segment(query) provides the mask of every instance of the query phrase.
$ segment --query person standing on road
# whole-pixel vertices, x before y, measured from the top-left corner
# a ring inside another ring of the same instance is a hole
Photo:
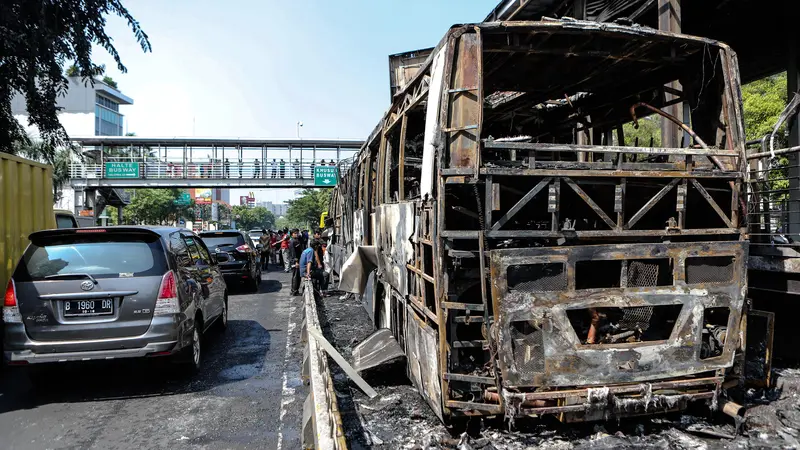
[[[327,290],[332,278],[331,262],[331,258],[327,241],[323,238],[322,244],[323,262],[323,273],[322,290]]]
[[[302,248],[298,238],[297,229],[291,231],[291,238],[289,242],[289,246],[290,256],[292,260],[291,264],[292,268],[292,272],[291,295],[300,295],[299,289],[301,284],[300,269],[300,265],[298,261]]]
[[[302,252],[299,265],[300,277],[312,281],[312,285],[316,295],[316,293],[321,291],[322,284],[321,282],[322,266],[317,260],[320,248],[320,242],[317,240],[312,240],[309,247]]]
[[[280,161],[280,178],[284,178],[285,177],[285,173],[286,165],[284,160],[282,158]]]
[[[261,246],[260,253],[262,271],[268,271],[270,248],[270,237],[266,230],[267,229],[262,228],[262,233],[259,237],[259,242]]]
[[[277,235],[274,231],[270,231],[269,248],[270,259],[272,264],[277,264],[278,260],[277,255],[280,249],[276,248],[277,239]]]
[[[253,178],[260,178],[260,172],[261,168],[260,167],[260,163],[258,159],[255,159],[254,164],[254,174]]]
[[[286,232],[280,242],[281,254],[283,259],[284,267],[284,272],[288,273],[292,267],[290,255],[290,235]]]

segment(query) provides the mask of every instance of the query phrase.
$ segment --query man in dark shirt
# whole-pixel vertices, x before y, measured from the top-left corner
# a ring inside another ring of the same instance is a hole
[[[291,233],[291,237],[289,241],[289,250],[292,260],[291,266],[292,268],[292,272],[291,295],[300,295],[299,289],[301,282],[299,259],[302,253],[303,247],[299,238],[298,237],[298,229],[293,229]]]

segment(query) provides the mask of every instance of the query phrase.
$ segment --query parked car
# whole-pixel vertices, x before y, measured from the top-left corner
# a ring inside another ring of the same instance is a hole
[[[86,217],[80,216],[76,216],[72,211],[60,209],[55,209],[54,213],[56,221],[56,228],[70,228],[91,227],[95,226],[95,220],[93,216]]]
[[[253,244],[253,248],[257,248],[260,245],[259,238],[264,234],[261,229],[253,229],[247,232]]]
[[[219,266],[227,283],[233,287],[243,283],[250,290],[257,291],[261,281],[261,270],[258,253],[256,246],[247,232],[237,230],[204,231],[198,234],[209,249],[216,255],[228,255],[229,260],[225,262],[220,262]]]
[[[79,228],[79,225],[74,214],[68,210],[63,210],[55,209],[54,213],[56,221],[56,227],[60,229],[67,228]]]
[[[214,325],[223,330],[227,327],[228,307],[227,288],[217,262],[200,238],[186,229],[119,226],[38,231],[30,235],[30,242],[6,288],[3,307],[4,333],[4,357],[10,365],[147,357],[170,357],[190,373],[201,369],[202,335]]]

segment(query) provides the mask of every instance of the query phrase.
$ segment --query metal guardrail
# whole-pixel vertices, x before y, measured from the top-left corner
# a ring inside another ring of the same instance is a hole
[[[347,446],[332,379],[328,364],[328,356],[313,336],[309,334],[309,329],[314,330],[318,336],[322,334],[311,282],[304,279],[304,299],[305,319],[302,331],[302,337],[305,343],[303,369],[302,376],[309,388],[309,393],[304,404],[302,434],[303,447],[307,449],[328,450],[346,450]]]
[[[748,192],[748,222],[752,245],[788,246],[796,246],[798,235],[800,235],[800,155],[800,147],[795,147],[765,152],[767,144],[766,140],[748,142],[749,147],[754,148],[748,151],[749,175]],[[756,153],[755,148],[761,150]]]

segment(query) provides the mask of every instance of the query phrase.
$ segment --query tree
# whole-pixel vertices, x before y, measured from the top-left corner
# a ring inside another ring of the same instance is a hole
[[[192,217],[193,204],[182,206],[176,204],[176,200],[180,197],[181,189],[137,189],[132,194],[131,204],[123,209],[124,222],[128,224],[162,225],[175,224],[182,217]],[[114,213],[111,217],[117,217]],[[109,209],[109,214],[113,213]]]
[[[282,215],[281,217],[277,218],[275,224],[276,229],[281,229],[279,230],[287,229],[300,228],[305,227],[306,223],[300,222],[301,223],[291,221]]]
[[[742,87],[742,95],[746,136],[747,140],[761,139],[772,131],[787,103],[787,81],[786,72],[752,82]],[[775,169],[767,172],[768,180],[762,189],[769,192],[765,195],[771,202],[783,202],[788,200],[789,176],[789,159],[784,156],[780,156],[770,162],[770,168]],[[785,124],[776,135],[776,146],[779,148],[788,144],[784,134]],[[760,151],[766,151],[766,147]]]
[[[326,189],[314,189],[306,188],[301,193],[299,197],[293,200],[288,200],[287,220],[292,223],[309,224],[318,224],[322,213],[327,211],[330,198],[330,191]]]
[[[115,89],[118,89],[118,85],[116,81],[112,78],[109,76],[104,76],[102,80],[103,82],[104,83]]]
[[[71,64],[67,69],[64,74],[68,77],[76,77],[80,76],[80,72],[78,68],[75,64]]]
[[[623,127],[626,146],[651,147],[661,147],[661,123],[660,116],[653,115],[638,119],[638,128],[634,128],[632,123],[625,124]]]
[[[270,229],[275,227],[275,218],[271,211],[263,207],[250,208],[240,205],[233,206],[231,214],[233,215],[238,229],[245,230],[265,228]]]
[[[50,164],[53,168],[53,201],[57,202],[61,199],[63,186],[69,179],[69,162],[74,157],[79,158],[81,157],[76,147],[70,145],[54,150],[46,143],[40,140],[29,138],[25,141],[16,141],[9,149],[8,153],[20,156],[43,163]]]
[[[249,208],[245,206],[238,205],[233,207],[233,211],[231,213],[236,221],[236,227],[242,230],[251,230],[255,228],[275,228],[275,215],[269,210],[261,206],[257,206],[254,208]],[[236,216],[240,216],[237,220]]]
[[[47,151],[54,152],[68,141],[68,135],[58,119],[57,98],[64,95],[70,84],[62,69],[66,61],[73,61],[79,75],[87,82],[91,82],[101,67],[92,62],[92,45],[96,44],[105,49],[114,59],[120,72],[128,72],[110,38],[105,32],[106,18],[110,13],[125,19],[143,51],[151,51],[151,43],[138,22],[123,5],[121,0],[97,0],[77,2],[38,0],[3,0],[0,4],[0,128],[0,151],[9,152],[15,142],[30,142],[22,126],[13,116],[11,109],[12,98],[18,92],[25,96],[29,124],[37,127]],[[53,160],[53,153],[45,159]]]
[[[748,140],[760,139],[771,132],[781,113],[787,105],[787,81],[786,72],[755,81],[747,84],[742,87],[743,106],[746,136]],[[785,144],[784,136],[778,135],[778,142]]]

